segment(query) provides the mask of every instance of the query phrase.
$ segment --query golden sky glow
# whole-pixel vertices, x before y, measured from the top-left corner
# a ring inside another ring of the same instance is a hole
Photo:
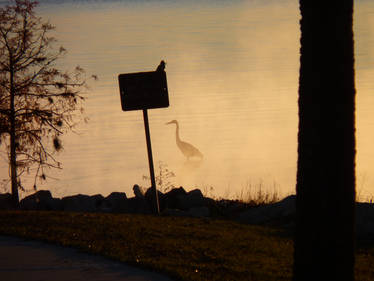
[[[55,186],[56,194],[97,193],[105,194],[115,191],[124,191],[130,194],[134,183],[150,185],[142,181],[142,175],[148,175],[145,138],[141,112],[121,112],[117,76],[121,73],[154,70],[161,60],[165,58],[171,106],[167,109],[151,110],[149,114],[155,165],[162,160],[176,173],[175,183],[187,188],[213,186],[217,195],[236,195],[250,183],[254,184],[262,182],[269,188],[273,188],[274,181],[282,194],[294,193],[296,176],[297,146],[297,101],[299,58],[299,14],[297,1],[248,1],[189,3],[116,3],[74,6],[74,4],[46,6],[40,8],[41,14],[57,26],[55,35],[68,51],[68,55],[62,65],[67,68],[79,64],[89,73],[96,73],[100,80],[92,85],[92,91],[86,105],[86,110],[91,122],[80,126],[80,135],[71,134],[64,139],[65,149],[60,158],[64,165],[64,170],[56,175],[61,181],[48,183],[46,187]],[[374,141],[374,92],[374,4],[370,2],[356,2],[355,13],[356,81],[357,87],[357,168],[358,186],[362,197],[374,195]],[[176,146],[174,128],[164,124],[173,119],[179,120],[182,139],[195,145],[204,153],[204,162],[197,167],[187,163]]]

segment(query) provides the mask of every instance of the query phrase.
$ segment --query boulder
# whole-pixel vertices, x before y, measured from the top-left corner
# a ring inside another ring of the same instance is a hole
[[[153,211],[154,213],[156,210],[156,201],[155,194],[156,194],[153,188],[151,187],[149,188],[148,188],[144,195],[144,197],[147,201],[149,205]],[[165,206],[164,201],[164,195],[161,191],[157,190],[158,198],[159,203],[160,211],[164,210]]]
[[[48,205],[48,210],[58,211],[62,211],[63,209],[63,204],[61,199],[59,198],[52,198]]]
[[[105,198],[101,195],[97,195],[91,196],[79,194],[78,195],[70,196],[62,198],[63,210],[67,211],[84,212],[94,212],[98,211],[98,208],[104,199]]]
[[[188,210],[194,207],[204,207],[206,202],[202,193],[199,189],[196,189],[191,191],[184,195],[181,195],[177,196],[178,205],[178,209],[184,210]]]
[[[134,198],[129,198],[127,201],[126,211],[127,213],[144,214],[151,214],[153,209],[150,206],[147,199],[143,198],[133,197]]]
[[[136,184],[133,186],[133,190],[135,197],[142,198],[144,198],[144,193],[143,189],[138,185]]]
[[[101,205],[104,200],[104,198],[101,194],[98,194],[90,196],[91,199],[94,200],[95,204],[96,211],[97,209],[98,211]]]
[[[60,210],[61,208],[61,204],[60,199],[52,198],[51,192],[48,190],[40,190],[33,194],[28,196],[21,200],[20,204],[20,208],[24,210]]]
[[[126,193],[118,192],[113,192],[105,198],[102,202],[100,206],[100,210],[104,212],[115,212],[122,213],[127,211],[127,198]]]
[[[164,200],[165,208],[170,209],[177,209],[179,205],[178,197],[180,196],[184,197],[187,193],[182,186],[178,188],[175,188],[164,194]]]
[[[255,224],[260,224],[267,223],[275,221],[286,221],[289,219],[292,221],[296,212],[296,207],[295,203],[296,199],[296,195],[291,195],[278,202],[257,207],[251,208],[239,214],[239,221],[246,223]]]
[[[247,210],[248,210],[249,205],[248,203],[244,203],[238,200],[221,199],[221,200],[214,202],[214,204],[210,204],[212,210],[213,207],[215,211],[215,212],[218,216],[222,216],[226,218],[234,219],[238,217],[238,213],[239,214]]]
[[[10,193],[3,193],[5,194],[0,194],[0,210],[9,210],[14,209],[13,203],[12,196]]]

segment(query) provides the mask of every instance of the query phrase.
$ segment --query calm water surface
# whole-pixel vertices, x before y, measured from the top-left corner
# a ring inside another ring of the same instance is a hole
[[[91,73],[99,75],[99,81],[92,83],[86,106],[86,114],[90,119],[88,124],[82,123],[77,129],[77,134],[68,134],[64,139],[64,151],[59,156],[65,169],[51,174],[59,180],[50,179],[39,188],[50,188],[56,196],[80,193],[106,195],[113,191],[123,191],[131,195],[133,184],[151,185],[143,176],[149,174],[142,111],[121,112],[117,75],[123,73],[154,70],[162,59],[166,60],[170,102],[170,108],[149,110],[151,135],[156,171],[161,160],[177,176],[169,179],[177,186],[183,185],[188,190],[196,187],[212,191],[215,196],[237,196],[249,186],[261,185],[269,191],[276,190],[283,195],[294,193],[296,178],[298,109],[297,102],[299,60],[299,13],[297,0],[208,1],[68,1],[63,4],[58,1],[41,1],[39,12],[57,27],[55,35],[69,52],[60,66],[70,69],[78,64]],[[357,91],[357,182],[359,194],[363,199],[374,194],[373,140],[374,124],[374,78],[374,1],[356,1],[355,14],[356,79]],[[187,161],[175,145],[175,126],[164,124],[173,119],[179,120],[181,138],[197,147],[204,155],[203,162]]]

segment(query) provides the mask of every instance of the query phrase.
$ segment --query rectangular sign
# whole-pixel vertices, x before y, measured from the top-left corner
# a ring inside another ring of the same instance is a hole
[[[169,103],[167,83],[166,75],[165,71],[152,71],[150,72],[143,72],[123,74],[118,75],[121,100],[122,111],[149,109],[168,107]]]

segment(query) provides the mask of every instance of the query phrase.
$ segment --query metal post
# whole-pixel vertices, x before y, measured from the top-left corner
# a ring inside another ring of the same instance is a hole
[[[152,152],[150,135],[148,118],[147,109],[143,109],[143,113],[144,123],[146,138],[148,155],[150,174],[152,189],[155,189],[156,210],[158,214],[160,213],[159,202],[155,179],[153,161]]]

